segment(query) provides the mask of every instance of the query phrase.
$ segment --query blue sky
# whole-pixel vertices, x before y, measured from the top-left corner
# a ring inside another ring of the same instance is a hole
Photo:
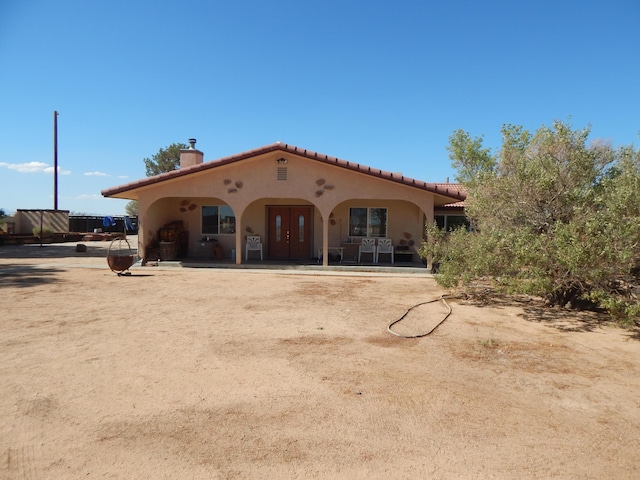
[[[576,128],[592,125],[592,138],[605,138],[615,145],[638,144],[640,125],[640,4],[637,0],[521,0],[382,1],[378,0],[179,1],[74,1],[0,0],[0,205],[6,212],[31,208],[53,208],[53,112],[58,110],[58,207],[80,214],[122,214],[126,201],[101,198],[100,190],[145,177],[143,160],[170,144],[194,138],[209,161],[278,141],[426,181],[444,181],[455,176],[446,148],[451,133],[458,128],[485,137],[485,146],[500,146],[500,127],[507,122],[533,130],[556,119],[571,121]]]

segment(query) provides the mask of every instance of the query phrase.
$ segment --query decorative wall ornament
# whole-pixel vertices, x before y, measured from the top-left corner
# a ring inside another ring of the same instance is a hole
[[[324,193],[324,191],[333,190],[334,186],[330,184],[327,184],[327,181],[323,178],[318,178],[315,182],[318,187],[322,187],[323,188],[315,191],[315,196],[318,197],[322,196]]]
[[[246,230],[247,233],[251,234],[253,233],[253,229],[249,226],[247,226],[245,230]]]
[[[196,210],[197,206],[196,204],[191,202],[191,200],[187,199],[185,199],[180,202],[180,206],[179,211],[182,213],[186,213],[187,211],[191,211]]]
[[[240,189],[243,187],[243,181],[239,180],[235,182],[235,187],[229,185],[233,184],[233,180],[228,178],[227,178],[223,180],[223,184],[227,186],[230,186],[227,191],[229,193],[235,193]]]
[[[412,237],[411,233],[407,232],[403,232],[403,236],[409,241],[404,242],[406,241],[403,239],[400,240],[400,244],[403,245],[405,243],[410,246],[412,246],[416,243],[415,242],[412,238]]]

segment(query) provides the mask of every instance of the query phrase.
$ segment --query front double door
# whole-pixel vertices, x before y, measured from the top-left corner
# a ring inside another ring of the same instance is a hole
[[[268,258],[273,259],[306,259],[311,258],[312,254],[311,224],[312,220],[312,206],[270,206],[268,209]]]

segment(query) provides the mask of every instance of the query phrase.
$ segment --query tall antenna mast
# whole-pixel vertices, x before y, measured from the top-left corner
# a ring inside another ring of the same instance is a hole
[[[54,110],[54,210],[58,210],[58,156],[57,133],[57,120],[58,112]]]

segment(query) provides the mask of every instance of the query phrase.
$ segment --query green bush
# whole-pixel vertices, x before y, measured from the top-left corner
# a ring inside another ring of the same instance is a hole
[[[451,288],[465,286],[480,279],[505,292],[539,295],[550,304],[572,307],[595,305],[605,309],[618,320],[630,323],[639,317],[640,307],[635,273],[640,262],[640,173],[640,153],[632,147],[614,148],[600,142],[587,143],[589,129],[576,131],[565,123],[555,122],[552,128],[542,127],[533,135],[519,127],[503,126],[503,145],[498,154],[492,155],[482,147],[481,139],[471,139],[467,133],[459,131],[452,134],[449,150],[460,175],[457,179],[464,184],[468,192],[466,211],[476,229],[472,233],[462,229],[445,234],[430,226],[426,227],[428,240],[419,252],[424,257],[431,255],[439,264],[437,279],[441,285]]]
[[[42,238],[46,237],[51,236],[54,234],[53,230],[47,227],[43,227],[42,230],[38,227],[33,227],[32,232],[35,237]]]

